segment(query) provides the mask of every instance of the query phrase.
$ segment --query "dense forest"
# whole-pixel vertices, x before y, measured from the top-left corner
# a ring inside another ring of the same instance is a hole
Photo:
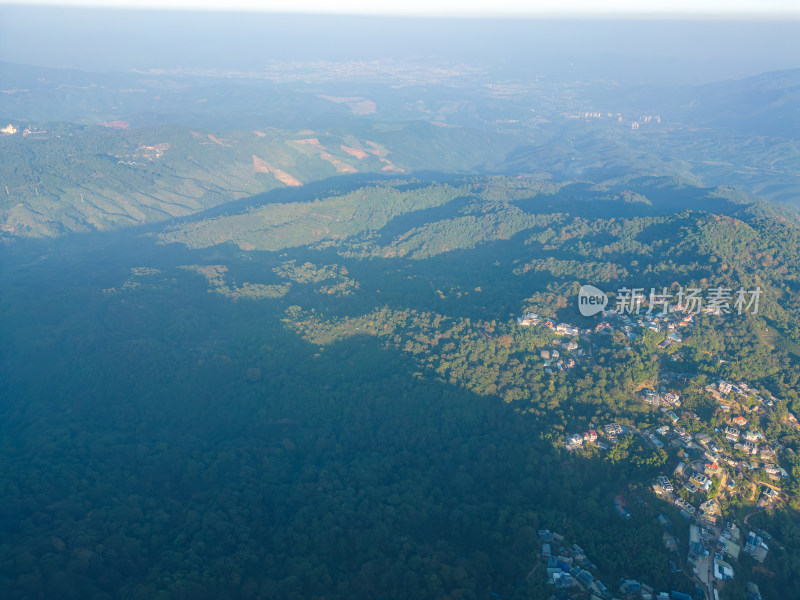
[[[726,188],[698,188],[672,179],[644,178],[555,183],[515,177],[394,178],[341,184],[298,202],[281,193],[257,196],[243,206],[154,229],[8,242],[3,250],[2,407],[0,586],[9,598],[549,598],[553,591],[541,567],[539,529],[550,529],[583,548],[600,578],[616,590],[622,577],[637,578],[658,590],[696,592],[685,563],[688,523],[675,508],[653,496],[648,483],[679,461],[673,449],[656,451],[631,435],[609,450],[565,451],[564,435],[612,421],[644,429],[664,418],[636,395],[670,371],[692,376],[674,383],[687,407],[701,418],[692,428],[708,432],[723,421],[703,387],[719,379],[746,380],[782,405],[755,423],[786,450],[780,461],[791,473],[784,507],[752,517],[775,537],[764,566],[743,559],[736,568],[746,572],[723,591],[733,599],[747,580],[758,581],[765,599],[778,598],[797,572],[800,549],[800,464],[788,451],[800,451],[800,434],[783,417],[800,409],[800,330],[797,290],[800,273],[800,226],[792,214]],[[697,286],[762,287],[761,309],[756,315],[701,314],[681,344],[661,348],[656,334],[559,335],[545,326],[522,327],[516,318],[529,311],[591,331],[601,318],[580,317],[574,298],[583,282],[604,288]],[[582,353],[573,368],[551,371],[540,355],[571,341]],[[669,515],[680,552],[665,550],[658,515]],[[754,500],[746,499],[724,506],[737,519],[754,511]],[[632,517],[621,519],[612,503],[622,498]]]

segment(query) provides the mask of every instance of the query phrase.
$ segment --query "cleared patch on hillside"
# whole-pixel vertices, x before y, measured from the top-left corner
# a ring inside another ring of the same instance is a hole
[[[252,156],[253,160],[253,168],[255,173],[272,174],[277,179],[288,186],[297,187],[304,185],[299,180],[284,171],[273,166],[269,163],[255,155]]]
[[[299,140],[291,140],[289,144],[298,149],[305,152],[309,149],[313,149],[321,159],[333,165],[338,173],[355,173],[359,171],[356,168],[349,164],[337,158],[328,152],[326,148],[319,142],[318,138],[308,138]]]

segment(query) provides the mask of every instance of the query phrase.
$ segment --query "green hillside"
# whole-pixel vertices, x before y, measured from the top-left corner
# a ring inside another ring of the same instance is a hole
[[[483,134],[455,128],[442,128],[423,123],[408,123],[387,128],[379,125],[357,129],[357,135],[338,131],[285,131],[269,129],[247,131],[217,132],[169,126],[125,130],[54,123],[32,127],[38,133],[0,137],[0,148],[4,157],[0,170],[0,220],[4,234],[16,237],[53,236],[69,232],[102,230],[168,220],[276,188],[295,187],[336,176],[363,173],[399,174],[416,170],[473,171],[503,158],[512,141],[504,136],[496,136],[488,147]]]
[[[743,554],[723,598],[733,599],[747,580],[757,581],[765,599],[775,599],[796,573],[799,543],[793,513],[800,504],[800,432],[787,416],[800,412],[798,348],[800,341],[800,225],[792,214],[727,188],[699,188],[671,178],[620,178],[595,183],[541,182],[526,177],[453,177],[436,180],[401,178],[354,182],[295,198],[277,190],[228,207],[229,214],[189,216],[173,226],[91,233],[48,240],[17,239],[5,247],[2,337],[15,349],[2,360],[3,420],[13,432],[4,438],[0,487],[9,500],[2,513],[13,524],[0,544],[0,584],[15,597],[154,597],[381,597],[546,599],[550,595],[537,530],[550,529],[568,539],[560,551],[576,557],[575,543],[588,558],[592,577],[611,585],[629,576],[660,590],[695,591],[685,558],[688,524],[675,504],[652,493],[654,477],[703,452],[669,443],[658,449],[645,437],[664,424],[711,436],[732,417],[706,389],[720,380],[748,382],[752,394],[728,399],[776,453],[772,460],[786,470],[777,507],[749,518],[774,536],[763,569]],[[621,318],[579,315],[575,299],[579,286],[588,282],[608,292],[615,303],[620,287],[762,289],[758,312],[739,314],[698,313],[690,327],[669,316],[681,341],[665,345],[666,328],[655,333],[646,313]],[[740,524],[757,502],[764,471],[738,467],[740,456],[729,445],[720,450],[738,461],[725,469],[737,486],[712,491],[727,518]],[[642,400],[642,390],[660,384],[681,395],[676,421]],[[605,444],[565,450],[565,436],[595,428]],[[680,552],[665,550],[659,513],[670,517]],[[612,440],[602,432],[614,422],[630,433]],[[619,518],[612,503],[621,499],[630,508],[631,520]],[[578,333],[561,333],[544,319],[578,326]],[[681,498],[696,507],[705,498],[683,490]],[[516,319],[528,311],[543,318],[526,326]],[[760,409],[756,395],[776,402]]]

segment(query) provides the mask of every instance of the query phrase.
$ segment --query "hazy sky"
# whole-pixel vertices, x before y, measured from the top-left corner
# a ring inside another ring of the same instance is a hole
[[[123,7],[167,9],[239,10],[252,11],[333,14],[449,16],[575,15],[586,16],[593,15],[706,15],[751,17],[800,16],[800,3],[796,0],[495,0],[491,1],[447,0],[306,0],[196,0],[9,0],[13,4],[64,6]]]
[[[185,67],[259,71],[276,61],[374,61],[404,59],[466,63],[507,75],[612,79],[628,83],[677,82],[702,82],[742,77],[772,70],[800,67],[800,0],[724,1],[690,0],[564,0],[539,2],[504,0],[469,4],[450,0],[345,2],[312,0],[272,1],[241,0],[192,2],[206,10],[185,11],[185,0],[150,0],[162,10],[130,10],[144,3],[97,0],[104,8],[81,6],[62,0],[48,0],[51,5],[15,4],[0,0],[0,62],[96,70],[117,70]],[[620,11],[632,5],[641,10],[686,8],[687,13],[660,19],[656,13],[639,19],[606,12],[601,20],[580,11],[548,18],[509,18],[510,11],[530,7],[574,7],[590,5]],[[495,19],[425,18],[423,8],[465,16],[489,5],[495,10]],[[324,14],[334,9],[356,11],[365,6],[400,12],[401,6],[416,13],[403,16]],[[223,6],[257,7],[259,12],[211,10]],[[289,8],[322,11],[314,14],[289,14],[271,11]],[[767,9],[792,13],[789,18],[761,12]],[[730,18],[729,10],[739,10],[739,18]],[[128,10],[111,9],[124,3]],[[741,16],[747,11],[761,18]],[[701,11],[689,16],[689,7]]]

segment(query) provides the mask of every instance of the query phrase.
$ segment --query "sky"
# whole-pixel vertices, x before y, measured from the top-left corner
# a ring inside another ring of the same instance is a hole
[[[185,0],[145,0],[158,4],[159,10],[142,8],[145,2],[93,0],[100,7],[66,0],[49,0],[49,5],[0,0],[0,60],[17,64],[80,69],[94,71],[201,68],[256,72],[280,61],[378,61],[393,59],[466,63],[507,75],[612,79],[625,83],[679,82],[698,83],[745,77],[768,71],[800,67],[800,0],[727,0],[723,3],[710,0],[577,0],[539,1],[499,0],[477,3],[448,0],[373,0],[369,1],[271,0],[204,0],[189,3]],[[577,9],[567,14],[511,18],[512,11],[534,6],[541,10],[557,6]],[[634,5],[640,10],[663,10],[636,19],[624,11]],[[598,16],[578,11],[577,7],[602,6],[606,12]],[[476,14],[493,6],[493,19],[457,18]],[[390,14],[359,14],[365,6]],[[297,14],[283,13],[287,6],[308,12]],[[343,14],[328,15],[335,8]],[[678,7],[686,13],[673,14]]]
[[[64,6],[119,7],[151,9],[228,10],[285,13],[288,7],[294,13],[469,17],[480,16],[506,17],[513,16],[619,16],[623,15],[654,16],[665,15],[779,18],[789,16],[800,19],[800,3],[796,0],[495,0],[489,1],[443,0],[293,0],[289,3],[285,0],[5,0],[9,4]]]

